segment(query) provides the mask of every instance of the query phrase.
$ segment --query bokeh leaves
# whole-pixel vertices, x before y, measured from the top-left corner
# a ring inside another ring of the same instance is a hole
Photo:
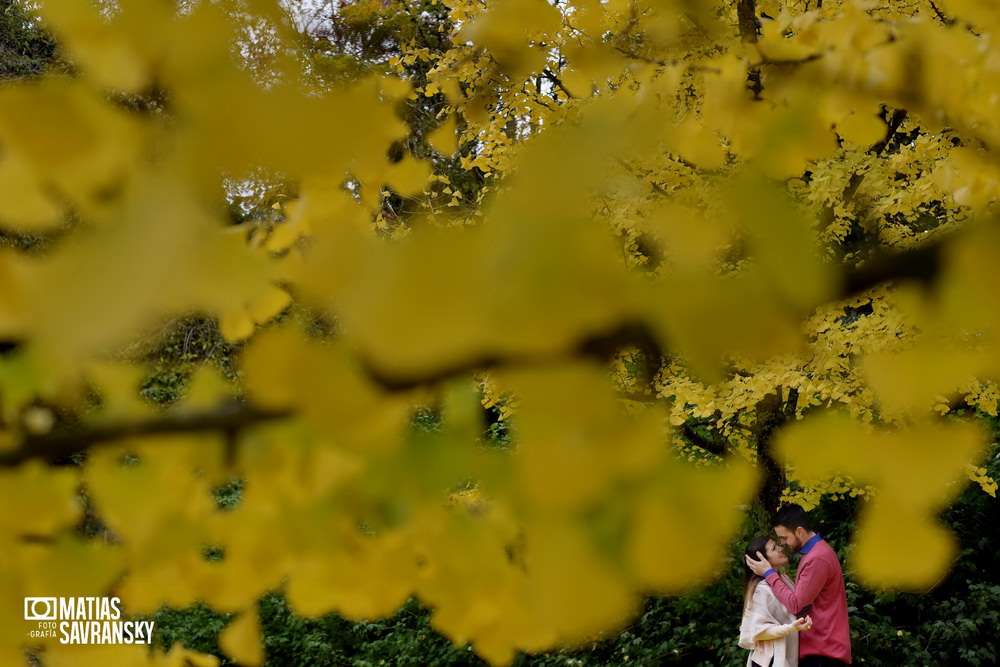
[[[793,195],[824,180],[860,184],[880,130],[876,107],[905,104],[988,144],[994,72],[970,52],[989,45],[911,16],[871,17],[848,3],[765,19],[757,46],[741,42],[731,16],[686,3],[578,3],[564,12],[538,0],[455,7],[465,20],[430,77],[453,98],[441,147],[483,174],[499,174],[474,215],[388,223],[390,196],[419,196],[436,164],[399,149],[408,131],[398,111],[409,84],[380,77],[325,88],[300,86],[282,39],[289,29],[272,3],[173,5],[135,0],[104,9],[73,0],[48,0],[39,9],[74,63],[75,75],[0,89],[0,222],[6,231],[49,234],[52,246],[34,255],[1,255],[0,334],[14,342],[0,361],[6,450],[31,459],[46,442],[19,420],[40,402],[78,411],[86,428],[92,390],[107,398],[129,390],[129,374],[107,371],[123,345],[191,312],[215,318],[225,339],[241,344],[237,393],[217,383],[217,398],[242,401],[256,419],[203,433],[106,438],[80,468],[24,463],[0,474],[0,498],[31,501],[33,515],[4,518],[3,597],[117,593],[136,614],[199,600],[239,616],[222,637],[223,650],[249,665],[263,660],[252,602],[264,591],[283,588],[296,611],[363,619],[388,614],[413,595],[432,608],[434,628],[499,664],[555,645],[580,645],[627,623],[643,594],[680,594],[711,580],[761,479],[756,467],[734,452],[690,462],[671,447],[679,420],[661,405],[625,411],[606,365],[620,350],[642,347],[652,383],[679,365],[711,385],[737,363],[780,366],[774,358],[806,354],[812,321],[843,330],[844,275],[859,269],[828,249],[824,227],[864,203],[841,192],[828,215]],[[860,420],[810,414],[781,434],[774,449],[801,482],[843,475],[872,488],[851,566],[870,585],[926,587],[945,570],[954,547],[933,518],[957,493],[986,437],[973,426],[932,417],[965,382],[995,374],[994,235],[987,223],[949,245],[925,292],[899,287],[896,304],[913,321],[830,356],[864,376],[821,397],[808,373],[782,368],[781,381],[803,394],[802,413],[836,397],[865,398]],[[287,184],[290,201],[262,224],[231,225],[224,189],[261,172]],[[486,446],[475,383],[483,372],[511,401],[516,442],[509,452]],[[925,186],[955,207],[993,159],[985,148],[950,159]],[[947,67],[913,73],[906,59],[925,45],[975,66],[960,86],[974,104],[948,96]],[[278,44],[273,72],[242,65],[249,19]],[[85,542],[70,531],[83,510],[80,484],[107,540]],[[245,486],[236,507],[219,508],[213,491],[237,477]],[[288,314],[318,311],[329,329],[319,335]],[[680,412],[715,414],[679,393],[664,397]],[[441,428],[419,432],[413,414],[436,409]],[[4,635],[3,649],[13,657],[24,638]],[[623,238],[644,249],[641,264]]]

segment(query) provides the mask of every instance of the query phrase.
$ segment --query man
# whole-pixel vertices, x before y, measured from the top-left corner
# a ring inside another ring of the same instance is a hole
[[[797,572],[794,590],[787,586],[759,551],[757,560],[746,557],[748,567],[767,581],[777,598],[790,612],[799,616],[810,615],[813,622],[812,629],[801,633],[799,639],[799,667],[833,667],[852,663],[846,592],[840,562],[834,550],[812,528],[809,517],[799,505],[789,504],[779,509],[773,520],[775,534],[786,549],[799,551],[802,556]]]

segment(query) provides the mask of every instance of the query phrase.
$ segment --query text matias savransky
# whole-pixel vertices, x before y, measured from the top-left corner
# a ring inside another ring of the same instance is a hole
[[[25,620],[38,622],[38,628],[27,633],[33,638],[57,638],[63,644],[151,644],[154,621],[122,620],[120,597],[25,597]]]

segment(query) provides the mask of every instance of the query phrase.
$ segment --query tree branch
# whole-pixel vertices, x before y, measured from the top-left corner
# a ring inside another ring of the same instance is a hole
[[[873,145],[869,150],[879,157],[894,137],[907,116],[907,111],[904,109],[895,109],[887,122],[887,128],[886,135],[883,140]]]
[[[760,61],[749,65],[753,70],[764,65],[781,66],[795,66],[810,63],[823,57],[823,53],[814,53],[800,58],[782,59],[772,59],[765,56]]]
[[[33,459],[59,464],[93,447],[132,437],[218,431],[232,437],[241,430],[258,424],[290,417],[292,411],[260,409],[243,404],[232,403],[211,412],[168,414],[147,420],[81,428],[36,435],[26,435],[16,449],[0,453],[0,467],[12,467]],[[454,365],[411,374],[401,373],[368,360],[362,360],[369,377],[387,391],[404,391],[441,382],[456,376],[494,367],[552,363],[568,358],[590,358],[607,363],[622,347],[633,346],[641,350],[646,379],[654,377],[665,354],[661,344],[645,322],[636,321],[623,323],[607,332],[585,336],[563,351],[547,354],[487,355],[459,360]],[[873,256],[861,266],[847,270],[842,275],[841,287],[834,298],[844,299],[856,296],[884,283],[910,280],[926,285],[932,285],[942,271],[944,254],[955,234],[941,236],[917,248],[894,253],[882,252]],[[783,404],[763,409],[759,416],[762,429],[756,434],[761,441],[767,441],[774,426],[795,417],[799,393],[791,388]],[[720,434],[705,435],[695,430],[695,425],[706,425],[694,421],[681,426],[680,433],[693,445],[719,456],[726,454],[728,443]],[[635,395],[625,397],[635,400],[651,397]]]
[[[737,12],[740,35],[743,42],[750,43],[756,43],[758,39],[756,8],[755,0],[737,0]]]
[[[783,408],[784,417],[786,420],[790,420],[794,418],[799,398],[799,391],[795,388],[789,388],[788,395]]]
[[[929,4],[937,18],[946,26],[950,26],[954,24],[955,20],[951,18],[946,15],[941,11],[933,0],[930,0]]]
[[[631,59],[667,67],[676,64],[676,62],[671,62],[636,53],[633,51],[625,49],[619,46],[614,46],[615,50],[627,57]]]
[[[895,136],[907,116],[907,111],[903,109],[896,109],[886,121],[887,126],[884,138],[871,146],[868,151],[877,157],[881,155]],[[865,178],[866,173],[855,171],[851,176],[842,193],[841,197],[845,205],[854,201],[858,190]],[[820,227],[824,229],[834,222],[835,217],[834,206],[827,206]]]
[[[738,26],[742,42],[750,44],[757,44],[758,38],[756,8],[755,0],[737,0]],[[754,100],[761,100],[761,94],[763,90],[763,83],[759,65],[749,65],[747,73],[747,88],[752,92]]]
[[[862,265],[844,273],[840,298],[846,298],[859,295],[878,285],[894,281],[909,280],[930,286],[940,274],[943,266],[943,257],[946,248],[953,238],[955,234],[948,234],[916,248],[893,253],[883,251],[875,254]]]
[[[168,415],[151,419],[25,436],[17,449],[0,453],[0,467],[11,467],[33,459],[38,459],[55,464],[64,463],[68,458],[97,446],[132,437],[215,431],[231,434],[248,427],[265,422],[288,418],[291,413],[287,411],[263,410],[241,404],[231,403],[211,412]]]
[[[659,402],[660,398],[656,395],[652,393],[646,393],[635,391],[623,392],[625,391],[616,393],[618,398],[636,403],[655,404]]]
[[[652,377],[666,352],[646,321],[637,320],[624,322],[605,332],[586,336],[561,351],[541,354],[529,353],[517,355],[485,354],[458,359],[452,364],[424,371],[408,372],[381,365],[374,359],[362,358],[361,363],[370,379],[388,392],[407,391],[420,387],[433,385],[457,376],[498,367],[511,367],[551,363],[569,358],[589,358],[604,362],[610,361],[617,352],[626,346],[633,346],[642,351],[648,377]],[[941,236],[919,247],[899,252],[877,252],[861,266],[846,269],[841,275],[841,285],[832,298],[840,300],[860,295],[881,284],[898,281],[916,281],[925,285],[933,284],[942,271],[944,253],[955,234]],[[796,401],[789,393],[788,404]]]
[[[686,421],[680,428],[681,435],[691,444],[720,457],[725,455],[727,450],[728,442],[724,437],[713,431],[707,436],[695,430],[695,424]]]
[[[787,481],[784,465],[773,457],[770,450],[773,433],[788,420],[787,403],[783,406],[779,392],[766,395],[755,407],[756,413],[756,440],[758,461],[764,471],[764,482],[759,492],[759,499],[768,513],[776,510]],[[791,400],[791,392],[788,399]]]
[[[552,83],[570,99],[575,99],[576,97],[565,86],[559,77],[557,76],[547,68],[540,73]]]
[[[515,367],[521,365],[536,365],[554,362],[573,357],[594,359],[603,362],[610,361],[617,352],[626,346],[633,346],[641,350],[648,364],[658,364],[663,355],[659,342],[645,322],[624,322],[607,332],[584,337],[563,351],[552,353],[527,353],[520,355],[508,355],[485,354],[456,360],[453,364],[424,372],[409,373],[382,366],[372,359],[361,358],[361,364],[369,378],[387,392],[408,391],[419,387],[433,385],[461,375],[498,367]]]

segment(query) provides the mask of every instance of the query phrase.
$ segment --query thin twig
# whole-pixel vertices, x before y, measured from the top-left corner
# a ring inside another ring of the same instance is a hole
[[[574,100],[576,97],[565,86],[559,77],[558,77],[547,68],[540,73],[551,82],[569,98]]]

